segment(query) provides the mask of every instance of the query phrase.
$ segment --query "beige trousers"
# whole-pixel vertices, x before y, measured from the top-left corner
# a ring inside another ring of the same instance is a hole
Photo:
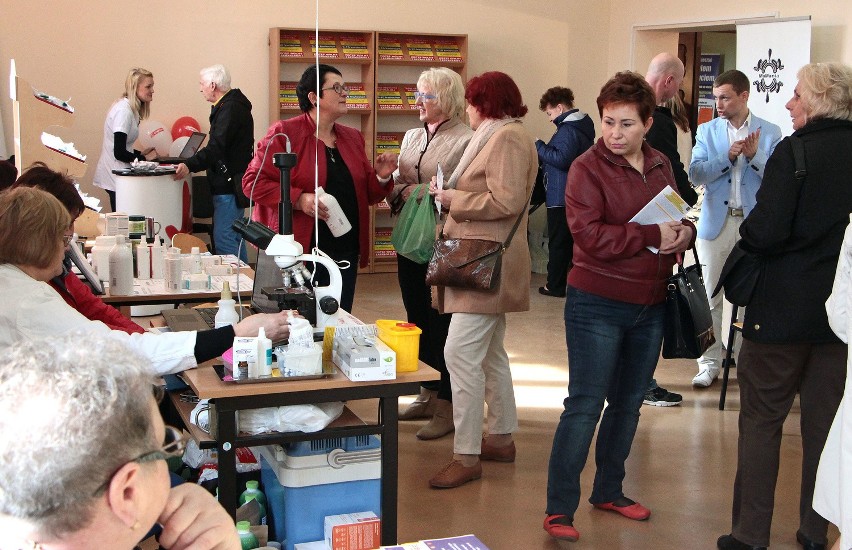
[[[487,434],[508,434],[517,430],[518,425],[513,386],[508,356],[504,348],[506,324],[505,314],[453,313],[444,350],[445,358],[451,381],[453,400],[453,417],[455,428],[454,450],[456,454],[480,455],[483,420],[485,416],[483,403],[487,404]]]

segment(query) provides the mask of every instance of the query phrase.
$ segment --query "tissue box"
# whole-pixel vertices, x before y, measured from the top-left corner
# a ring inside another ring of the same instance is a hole
[[[363,381],[388,380],[396,378],[396,353],[383,342],[376,338],[371,339],[359,336],[335,337],[334,345],[333,360],[344,374],[352,381]]]
[[[381,521],[373,512],[358,512],[360,513],[344,514],[333,516],[327,516],[324,523],[325,527],[325,542],[328,550],[371,550],[376,548],[380,545]]]

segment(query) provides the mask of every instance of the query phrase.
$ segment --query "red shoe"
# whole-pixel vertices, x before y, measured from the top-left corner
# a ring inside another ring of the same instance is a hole
[[[595,508],[612,511],[616,512],[630,519],[641,521],[648,519],[651,514],[650,510],[640,504],[625,497],[623,497],[617,501],[606,503],[593,504]],[[616,502],[624,503],[616,506]]]
[[[550,515],[546,516],[543,526],[549,535],[556,539],[572,542],[576,542],[580,536],[578,531],[572,526],[572,520],[565,515]]]

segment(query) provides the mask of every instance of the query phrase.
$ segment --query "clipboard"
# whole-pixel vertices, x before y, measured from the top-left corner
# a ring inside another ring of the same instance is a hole
[[[92,267],[83,255],[76,241],[69,247],[70,251],[69,255],[73,264],[78,268],[92,288],[94,294],[98,295],[102,295],[105,293],[103,285],[99,278],[92,268]]]

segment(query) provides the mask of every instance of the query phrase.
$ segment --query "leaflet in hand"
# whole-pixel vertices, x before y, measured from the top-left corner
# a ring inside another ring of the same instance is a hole
[[[667,186],[661,191],[636,214],[628,221],[638,223],[642,225],[655,225],[671,221],[679,221],[685,218],[690,207],[671,186]],[[660,249],[650,246],[646,247],[653,252],[658,253]]]

